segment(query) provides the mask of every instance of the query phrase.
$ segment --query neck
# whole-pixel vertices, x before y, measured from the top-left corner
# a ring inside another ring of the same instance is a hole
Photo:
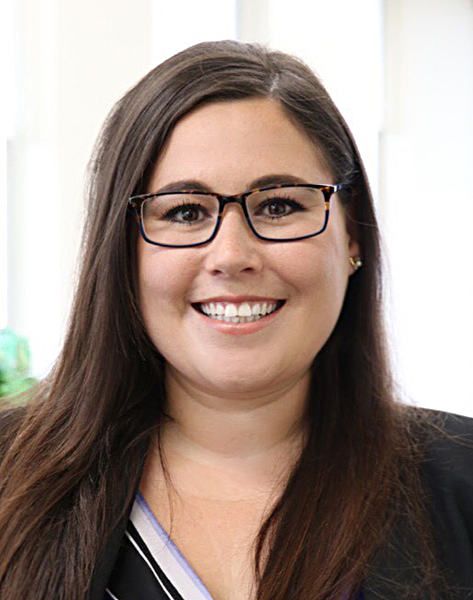
[[[168,403],[167,411],[171,419],[159,429],[147,459],[142,482],[142,490],[146,497],[158,494],[162,501],[165,494],[163,464],[174,489],[182,495],[194,498],[211,497],[234,501],[238,498],[263,498],[265,502],[269,495],[280,490],[301,453],[305,437],[304,418],[310,375],[288,383],[284,389],[274,390],[265,394],[247,394],[243,397],[229,397],[198,390],[168,371],[166,384]]]
[[[240,459],[245,460],[255,457],[277,453],[283,448],[295,445],[299,447],[303,436],[303,424],[310,378],[308,373],[298,379],[288,382],[284,388],[267,391],[263,394],[247,393],[242,397],[225,396],[198,389],[169,369],[166,374],[166,385],[168,400],[168,413],[172,420],[163,429],[162,433],[167,447],[171,446],[182,452],[205,458]]]

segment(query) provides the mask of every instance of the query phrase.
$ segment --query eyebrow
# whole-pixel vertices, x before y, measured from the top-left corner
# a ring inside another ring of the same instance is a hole
[[[284,184],[308,184],[309,182],[299,177],[288,174],[268,174],[250,182],[245,191],[273,185]],[[217,193],[208,186],[198,180],[181,180],[172,182],[158,189],[155,193],[170,193],[190,191],[213,193]]]
[[[258,188],[272,185],[285,184],[308,184],[309,182],[301,178],[288,174],[271,174],[259,178],[255,180],[250,183],[249,189]]]

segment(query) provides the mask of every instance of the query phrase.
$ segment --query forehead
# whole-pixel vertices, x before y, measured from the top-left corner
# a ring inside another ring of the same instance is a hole
[[[300,127],[296,126],[286,115],[278,102],[267,99],[249,99],[213,103],[201,107],[186,116],[178,122],[156,164],[150,182],[150,191],[157,191],[161,187],[170,183],[187,179],[200,181],[222,193],[237,193],[247,189],[249,182],[270,174],[288,174],[305,180],[310,183],[333,183],[331,175],[321,152]]]

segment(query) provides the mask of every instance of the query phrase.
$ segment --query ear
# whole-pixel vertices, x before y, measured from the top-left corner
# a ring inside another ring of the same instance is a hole
[[[359,241],[360,238],[359,233],[359,226],[357,222],[352,218],[352,206],[349,205],[345,207],[345,219],[346,229],[348,236],[348,252],[349,258],[353,259],[353,260],[357,259],[362,258],[361,253],[361,245]],[[356,268],[350,265],[350,276],[356,271]]]

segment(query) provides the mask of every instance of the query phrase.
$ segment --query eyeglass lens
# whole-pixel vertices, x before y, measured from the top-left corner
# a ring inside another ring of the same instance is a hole
[[[290,239],[318,233],[324,227],[326,215],[325,197],[321,190],[302,187],[288,187],[281,189],[275,189],[252,193],[247,198],[248,213],[252,226],[259,235],[269,239]],[[173,193],[157,196],[146,200],[142,206],[142,222],[146,236],[153,242],[174,245],[182,245],[202,243],[210,238],[216,226],[219,209],[219,202],[216,196],[201,194]]]

